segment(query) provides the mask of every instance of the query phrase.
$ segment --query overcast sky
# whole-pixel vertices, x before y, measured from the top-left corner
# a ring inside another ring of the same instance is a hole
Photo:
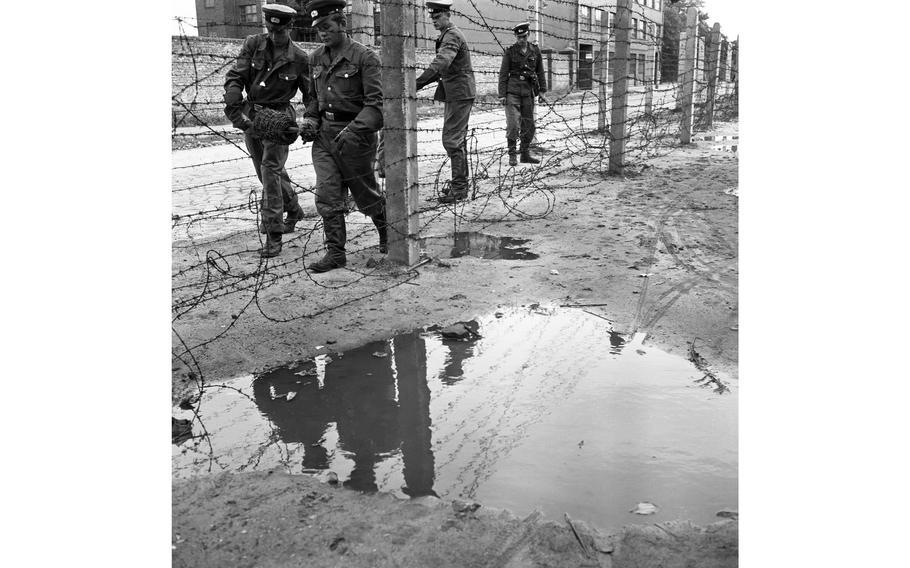
[[[742,0],[705,0],[705,9],[710,16],[709,23],[713,24],[719,21],[723,33],[730,38],[734,38],[740,31],[741,17],[740,13]],[[174,17],[180,17],[185,19],[189,25],[184,26],[184,34],[189,35],[197,35],[195,27],[196,22],[195,13],[195,0],[172,0],[172,13]],[[179,27],[175,20],[171,26],[171,34],[176,35],[181,33]]]

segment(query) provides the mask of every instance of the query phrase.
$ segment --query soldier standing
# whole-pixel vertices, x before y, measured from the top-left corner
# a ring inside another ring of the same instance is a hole
[[[546,80],[544,76],[540,49],[528,41],[530,24],[525,22],[513,27],[517,42],[505,50],[499,74],[498,94],[500,103],[505,106],[507,125],[506,134],[509,156],[509,165],[516,166],[516,143],[520,139],[520,159],[522,163],[540,163],[530,153],[530,146],[535,133],[534,105],[536,96],[544,103],[543,94],[546,90]]]
[[[387,233],[384,198],[380,193],[373,169],[373,162],[377,148],[377,132],[383,124],[380,59],[373,50],[349,38],[346,33],[345,0],[312,0],[307,6],[322,45],[312,52],[310,58],[311,73],[310,96],[301,131],[304,140],[313,139],[312,156],[317,179],[315,202],[324,226],[326,253],[322,259],[309,265],[309,270],[319,273],[346,266],[345,197],[349,189],[360,212],[372,218],[379,234],[379,252],[387,253]]]
[[[450,191],[440,198],[440,202],[453,202],[468,197],[468,165],[466,147],[466,137],[469,118],[476,92],[475,81],[471,64],[470,52],[463,34],[450,20],[451,0],[427,0],[426,4],[434,27],[441,32],[435,43],[437,55],[426,70],[417,78],[416,85],[418,90],[435,81],[439,81],[433,100],[445,101],[442,142],[451,162],[452,177]]]
[[[258,178],[263,185],[260,209],[260,232],[267,234],[266,244],[258,251],[262,257],[273,257],[281,253],[282,233],[291,233],[303,214],[285,168],[289,149],[288,144],[260,139],[252,126],[252,120],[259,109],[269,108],[285,113],[293,119],[296,115],[291,100],[299,89],[302,94],[302,103],[307,101],[309,71],[306,53],[290,40],[289,30],[296,14],[295,9],[279,4],[267,4],[262,7],[267,33],[247,36],[233,67],[227,72],[224,89],[225,113],[235,127],[244,131],[244,139]],[[287,219],[283,221],[283,213],[287,211]]]

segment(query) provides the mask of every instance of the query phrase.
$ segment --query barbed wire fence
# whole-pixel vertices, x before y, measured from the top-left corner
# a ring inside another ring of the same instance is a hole
[[[737,117],[737,43],[723,38],[718,24],[711,29],[699,22],[695,8],[689,8],[687,24],[679,38],[678,80],[660,82],[657,56],[665,40],[660,33],[661,19],[631,0],[619,0],[615,14],[600,10],[599,19],[579,21],[503,0],[491,1],[537,22],[536,37],[575,42],[577,34],[549,30],[542,22],[556,22],[599,34],[599,43],[586,60],[573,53],[546,52],[544,66],[549,89],[536,112],[537,144],[542,162],[510,167],[505,142],[505,115],[497,96],[500,61],[513,25],[523,19],[482,17],[476,1],[468,0],[451,18],[461,30],[490,39],[470,44],[478,95],[471,114],[467,143],[471,176],[470,201],[444,205],[436,200],[448,184],[448,158],[441,145],[442,110],[432,102],[432,90],[404,92],[400,98],[385,97],[385,105],[413,103],[420,124],[406,127],[385,122],[384,135],[403,130],[417,141],[418,155],[402,158],[419,160],[419,173],[412,188],[419,195],[416,231],[391,236],[414,242],[441,222],[455,230],[468,223],[478,231],[504,221],[543,219],[552,213],[561,191],[594,188],[608,175],[634,175],[654,159],[692,141],[694,132],[711,128],[714,120],[729,120]],[[172,272],[172,319],[174,367],[195,383],[195,393],[181,404],[198,418],[203,393],[211,387],[197,354],[202,347],[222,339],[243,318],[254,312],[276,324],[317,317],[411,282],[419,275],[420,264],[348,264],[349,277],[342,282],[314,279],[305,266],[322,255],[322,222],[313,207],[305,207],[305,218],[294,233],[285,235],[285,245],[297,252],[263,260],[256,253],[264,238],[258,233],[261,189],[239,131],[231,127],[223,113],[223,77],[237,59],[241,41],[180,35],[172,37],[172,138],[172,247],[182,262]],[[415,24],[407,32],[375,34],[374,13],[350,13],[352,35],[365,43],[403,46],[434,45],[436,30]],[[180,320],[226,298],[240,303],[218,333],[190,344],[180,331]],[[292,144],[286,168],[303,206],[316,188],[308,144]],[[347,288],[344,298],[334,302],[314,293],[313,301],[275,308],[269,303],[284,284],[300,281],[321,289]],[[357,223],[348,216],[348,254],[368,253],[376,248],[375,230],[370,222]],[[384,68],[385,73],[418,74],[435,56],[432,48],[416,50],[414,65]],[[382,1],[382,10],[418,11],[415,0]],[[549,6],[577,4],[563,0],[549,0]],[[249,34],[262,32],[260,25],[249,24]],[[384,165],[388,170],[400,165],[393,159]],[[389,218],[393,231],[403,220]],[[383,191],[390,191],[387,179],[380,178]],[[309,53],[316,44],[300,44]],[[298,120],[305,109],[297,104]]]

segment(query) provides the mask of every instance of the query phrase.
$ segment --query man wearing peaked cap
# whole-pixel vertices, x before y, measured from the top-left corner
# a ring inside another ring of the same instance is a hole
[[[425,2],[427,9],[430,14],[447,11],[451,11],[452,0],[437,0],[433,1],[429,1]]]
[[[279,4],[265,4],[263,8],[263,19],[268,32],[247,36],[233,66],[226,74],[224,89],[225,113],[235,127],[244,131],[245,143],[257,175],[262,184],[259,231],[267,235],[267,242],[259,251],[262,257],[273,257],[281,252],[282,234],[293,231],[296,223],[304,216],[285,167],[290,144],[261,138],[253,126],[253,118],[263,109],[271,109],[283,113],[292,120],[297,116],[291,101],[299,90],[302,94],[301,102],[307,103],[309,67],[306,53],[290,40],[290,29],[297,13],[293,8]]]
[[[541,102],[545,101],[542,95],[546,90],[546,80],[543,70],[541,53],[538,47],[528,41],[530,22],[523,22],[513,27],[517,42],[504,51],[499,77],[498,92],[500,103],[504,105],[506,114],[506,133],[510,166],[517,166],[517,145],[520,139],[521,163],[539,163],[538,159],[530,155],[530,146],[535,134],[534,97],[539,96]]]
[[[292,23],[297,13],[293,8],[282,4],[265,4],[262,9],[264,18],[266,25],[284,26]]]
[[[333,14],[342,13],[346,5],[346,0],[313,0],[306,5],[306,9],[309,13],[312,19],[312,27],[316,27],[320,23]]]
[[[470,51],[463,33],[450,22],[450,10],[453,0],[427,0],[426,5],[435,28],[441,32],[436,41],[436,57],[417,79],[416,84],[418,90],[431,83],[438,82],[433,99],[445,102],[442,142],[451,162],[452,176],[450,190],[440,198],[440,202],[453,202],[468,197],[468,164],[466,146],[466,137],[470,114],[476,93],[475,81],[471,63]]]
[[[310,53],[311,76],[310,95],[302,129],[308,140],[312,140],[312,159],[316,177],[315,204],[323,222],[325,256],[306,266],[311,272],[321,273],[346,266],[346,243],[345,198],[349,190],[360,212],[371,218],[377,229],[380,253],[387,253],[387,234],[385,203],[374,174],[373,163],[377,148],[377,132],[383,126],[383,106],[380,58],[372,49],[348,37],[343,0],[313,0],[307,7],[322,45]]]

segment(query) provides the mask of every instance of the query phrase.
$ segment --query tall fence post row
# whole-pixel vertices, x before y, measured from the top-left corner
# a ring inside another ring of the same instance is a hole
[[[610,127],[611,138],[610,142],[609,173],[619,175],[623,174],[627,123],[628,75],[629,67],[628,61],[630,52],[629,35],[631,20],[631,6],[632,0],[618,0],[616,18],[614,79],[612,93],[612,103]]]
[[[680,143],[685,144],[691,143],[694,117],[694,94],[698,29],[698,10],[694,7],[688,7],[685,31],[685,44],[683,64],[684,71],[680,80],[680,93],[679,98],[682,112],[680,136]]]
[[[410,266],[417,262],[419,253],[417,240],[410,236],[419,234],[418,206],[418,166],[416,94],[416,49],[414,0],[397,0],[393,2],[383,2],[381,12],[381,24],[384,35],[381,53],[382,68],[384,126],[383,131],[387,213],[390,261]]]

